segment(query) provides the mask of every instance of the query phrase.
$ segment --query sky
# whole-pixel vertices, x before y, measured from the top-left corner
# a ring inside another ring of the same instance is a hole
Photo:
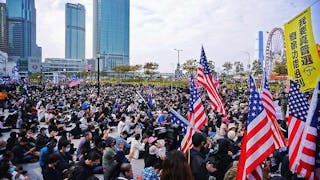
[[[266,1],[256,0],[238,0],[236,1],[226,0],[130,0],[130,63],[133,65],[148,62],[158,62],[160,72],[172,72],[176,66],[177,62],[177,52],[173,49],[183,49],[180,53],[180,62],[182,63],[190,59],[195,59],[199,60],[201,46],[203,45],[209,60],[213,60],[218,68],[226,61],[242,61],[245,65],[254,60],[258,35],[258,31],[270,31],[275,27],[283,27],[284,24],[304,9],[315,2],[317,0],[270,0]],[[64,57],[65,37],[65,3],[80,3],[84,5],[86,9],[86,58],[92,58],[92,44],[93,0],[35,0],[37,12],[37,44],[42,46],[42,52],[43,58]]]

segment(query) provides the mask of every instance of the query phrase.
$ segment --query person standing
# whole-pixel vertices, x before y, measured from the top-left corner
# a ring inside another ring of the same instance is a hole
[[[217,170],[211,166],[213,165],[206,163],[205,159],[205,155],[201,153],[201,149],[203,148],[206,143],[206,138],[200,133],[195,133],[192,137],[192,141],[193,147],[190,151],[190,165],[193,177],[197,180],[207,180],[209,177],[209,172],[213,173],[214,172]]]

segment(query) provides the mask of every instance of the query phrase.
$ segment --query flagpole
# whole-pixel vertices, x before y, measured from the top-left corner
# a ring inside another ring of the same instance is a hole
[[[148,109],[151,109],[147,102],[145,100],[142,96],[137,90],[136,92],[141,99],[143,100],[146,105],[147,105]]]

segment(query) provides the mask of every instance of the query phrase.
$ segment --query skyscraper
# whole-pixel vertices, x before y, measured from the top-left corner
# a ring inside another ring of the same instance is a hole
[[[79,4],[74,4],[68,3],[66,4],[65,21],[65,53],[65,58],[72,59],[85,59],[85,8],[83,5]]]
[[[98,53],[100,54],[102,61],[102,71],[111,71],[115,67],[121,65],[129,65],[129,24],[130,8],[130,4],[129,0],[94,0],[93,7],[93,57],[96,58]]]
[[[8,43],[9,47],[8,48],[8,52],[9,56],[20,56],[21,58],[25,58],[32,57],[37,55],[36,34],[36,12],[34,0],[7,0],[8,22]]]
[[[6,4],[4,3],[0,3],[0,51],[2,51],[6,53],[8,52],[8,31],[7,22],[6,18],[7,18]]]

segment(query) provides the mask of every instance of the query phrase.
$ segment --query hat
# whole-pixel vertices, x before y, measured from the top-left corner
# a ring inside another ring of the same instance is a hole
[[[143,180],[159,180],[159,178],[156,173],[153,167],[148,167],[143,170],[142,171]]]
[[[152,145],[149,149],[149,153],[150,155],[154,155],[158,153],[158,150],[156,146]]]
[[[110,146],[112,144],[110,143],[115,143],[116,142],[115,138],[111,137],[107,137],[107,139],[105,141],[106,146]]]
[[[232,128],[236,128],[235,123],[231,123],[229,124],[228,125],[228,130],[230,130]]]
[[[82,104],[81,107],[84,111],[85,110],[89,108],[90,107],[89,103],[86,102]]]
[[[151,144],[156,140],[158,139],[152,136],[148,138],[148,143]]]
[[[233,140],[234,139],[236,135],[234,131],[230,131],[227,133],[227,137],[231,140]]]

